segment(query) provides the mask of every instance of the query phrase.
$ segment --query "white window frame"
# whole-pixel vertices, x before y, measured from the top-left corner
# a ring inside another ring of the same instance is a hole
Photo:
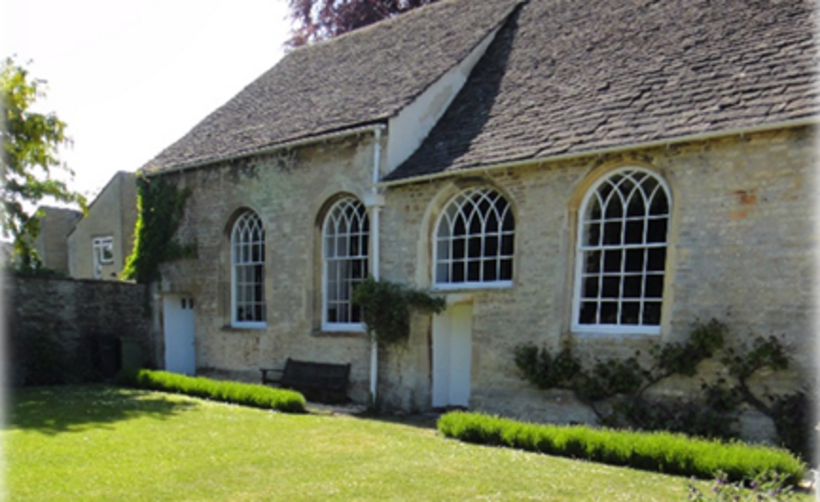
[[[365,332],[365,326],[361,320],[333,321],[329,320],[329,312],[332,302],[338,308],[344,309],[346,317],[351,320],[354,316],[354,307],[351,302],[352,291],[356,283],[366,279],[369,272],[370,236],[369,218],[365,205],[354,197],[345,197],[332,204],[323,221],[322,233],[322,331]],[[331,300],[330,289],[333,285],[336,289],[335,297]],[[359,270],[358,277],[353,277],[354,268]],[[340,241],[344,252],[338,254]],[[349,273],[344,273],[345,267]]]
[[[660,335],[663,323],[663,314],[669,266],[669,240],[673,206],[672,192],[663,178],[656,173],[646,168],[629,166],[616,169],[601,177],[587,190],[578,213],[576,249],[576,267],[572,314],[572,331],[578,333],[625,335]],[[613,189],[605,201],[600,220],[589,220],[590,203],[601,200],[598,194],[603,185],[618,176],[630,177],[636,174],[647,175],[642,181],[651,177],[657,184],[650,195],[650,202],[659,189],[666,198],[667,212],[663,215],[649,215],[649,207],[646,203],[646,192],[640,185],[633,188],[627,201],[634,195],[644,196],[644,212],[642,217],[628,217],[626,207],[623,206],[621,221],[621,244],[603,244],[604,222],[618,222],[617,218],[607,219],[603,211],[618,191]],[[598,304],[595,317],[600,318],[604,277],[619,277],[620,295],[610,301],[618,303],[618,313],[619,323],[598,324],[581,323],[580,319],[584,278],[597,276],[600,278],[598,285],[598,296],[594,297]],[[660,302],[658,324],[625,324],[620,324],[623,303],[640,303],[638,321],[642,323],[643,307],[646,301]],[[642,244],[624,244],[628,221],[643,221]],[[666,219],[666,233],[662,242],[647,242],[648,221],[658,221]],[[663,270],[647,271],[648,249],[665,248]],[[649,298],[645,297],[646,278],[650,275],[663,277],[663,283],[660,298]],[[626,251],[645,250],[641,271],[626,271]],[[607,273],[604,269],[605,250],[614,251],[621,251],[620,271]],[[640,297],[625,297],[623,289],[626,276],[633,277],[640,277],[642,293]],[[586,267],[585,252],[601,251],[600,271],[587,273]],[[600,237],[598,246],[585,244],[587,225],[600,224]]]
[[[94,277],[98,279],[102,278],[102,265],[109,265],[114,263],[113,236],[105,236],[103,237],[97,237],[92,239],[92,249],[93,271]],[[106,251],[107,251],[110,256],[106,256]]]
[[[264,329],[266,325],[267,307],[265,299],[265,231],[260,217],[254,212],[249,210],[243,213],[237,218],[232,227],[230,243],[231,261],[231,326],[239,328]],[[243,307],[255,308],[261,305],[261,319],[248,320],[238,319],[238,308]],[[260,288],[260,297],[255,297],[249,299],[241,298],[240,289],[242,287]],[[259,275],[250,279],[240,282],[241,275]],[[261,270],[259,274],[254,273],[261,265]]]
[[[472,187],[461,191],[448,201],[437,220],[433,237],[433,259],[432,263],[433,289],[440,290],[507,288],[513,286],[515,245],[515,216],[510,202],[503,194],[492,188],[486,187]],[[479,280],[452,281],[454,264],[459,263],[464,267],[463,272],[465,279],[469,278],[469,266],[478,262]],[[496,277],[502,277],[502,262],[509,262],[509,279],[500,279],[484,280],[485,263],[495,264]],[[476,257],[469,256],[467,239],[478,239],[481,247],[480,255]],[[465,239],[463,256],[453,257],[454,251],[453,242],[458,239]],[[465,233],[461,236],[454,237],[455,227],[459,220],[465,224]],[[470,233],[469,228],[473,218],[478,218],[480,232]],[[485,247],[489,239],[496,239],[495,253]],[[491,206],[486,213],[482,213],[477,205],[481,202],[486,202]],[[509,242],[510,249],[508,253],[503,252],[503,242]],[[446,278],[440,277],[441,266],[447,268]],[[503,227],[509,215],[511,228]],[[495,230],[490,230],[491,218],[495,221]],[[499,210],[498,201],[502,201],[507,205]],[[441,247],[447,250],[446,256],[442,256]]]

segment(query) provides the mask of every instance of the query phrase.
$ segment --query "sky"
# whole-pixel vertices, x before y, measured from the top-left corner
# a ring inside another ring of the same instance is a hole
[[[28,62],[29,75],[47,81],[46,98],[37,101],[36,112],[53,112],[67,124],[67,133],[74,146],[61,150],[60,157],[76,173],[69,186],[92,200],[117,171],[136,171],[271,67],[285,54],[282,48],[291,28],[287,17],[287,0],[141,0],[132,2],[95,0],[0,0],[0,57],[15,55],[18,63]]]

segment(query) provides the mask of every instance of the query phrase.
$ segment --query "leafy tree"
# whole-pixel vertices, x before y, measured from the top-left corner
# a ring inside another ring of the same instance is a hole
[[[294,25],[290,40],[286,43],[291,47],[296,47],[315,42],[332,38],[337,36],[408,11],[420,6],[432,3],[438,0],[289,0],[290,15]]]
[[[70,139],[65,136],[66,124],[53,113],[44,114],[31,111],[32,106],[38,98],[45,98],[45,81],[30,77],[28,70],[11,58],[5,58],[0,69],[0,83],[2,87],[2,106],[4,113],[0,121],[0,136],[3,146],[0,162],[0,171],[2,186],[2,214],[3,236],[14,238],[14,252],[22,268],[38,268],[39,259],[33,248],[33,241],[39,233],[38,215],[31,209],[47,196],[65,203],[76,203],[85,208],[84,196],[70,190],[65,182],[53,177],[59,171],[73,176],[73,172],[57,158],[59,147],[70,144]]]

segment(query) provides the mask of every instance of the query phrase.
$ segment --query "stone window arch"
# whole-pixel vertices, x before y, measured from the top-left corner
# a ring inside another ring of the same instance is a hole
[[[366,208],[362,202],[351,196],[344,196],[332,204],[325,215],[322,227],[322,329],[328,331],[338,331],[363,330],[361,308],[351,302],[352,292],[356,285],[368,277],[369,266],[370,227]]]
[[[671,193],[665,181],[647,168],[625,167],[610,172],[594,183],[587,191],[580,207],[576,251],[576,278],[573,309],[573,331],[648,334],[659,334],[660,330],[665,281],[669,227],[672,207]]]
[[[266,320],[266,305],[264,292],[265,266],[265,231],[261,220],[255,212],[246,209],[236,218],[231,231],[231,325],[237,327],[264,327]]]
[[[458,193],[445,205],[435,227],[434,244],[434,283],[437,288],[450,288],[504,286],[512,286],[515,228],[515,219],[511,205],[504,195],[490,187],[470,187]]]

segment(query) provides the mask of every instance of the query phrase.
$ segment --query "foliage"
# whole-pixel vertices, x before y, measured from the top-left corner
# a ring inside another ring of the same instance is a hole
[[[172,183],[163,178],[151,178],[142,177],[137,180],[138,200],[138,218],[135,229],[135,240],[132,253],[127,259],[122,275],[126,279],[134,279],[139,283],[146,284],[159,278],[159,266],[163,262],[194,256],[196,247],[192,244],[183,245],[175,240],[175,234],[183,217],[186,200],[190,195],[190,189],[180,190]]]
[[[390,344],[405,343],[410,333],[410,313],[412,308],[423,312],[441,313],[446,307],[444,299],[431,296],[424,292],[385,280],[379,281],[370,276],[355,287],[351,301],[362,308],[362,317],[368,333],[373,339]]]
[[[294,24],[290,40],[286,43],[291,47],[296,47],[332,38],[385,19],[391,18],[420,6],[435,2],[437,0],[289,0],[290,16]]]
[[[28,70],[11,58],[5,58],[0,69],[0,84],[2,88],[2,100],[0,106],[5,112],[0,121],[0,135],[3,145],[0,164],[2,199],[2,214],[3,236],[14,238],[14,251],[19,268],[36,267],[40,260],[32,245],[39,232],[39,219],[36,213],[32,214],[26,206],[36,206],[46,197],[65,203],[77,204],[85,211],[85,197],[70,190],[65,182],[52,177],[60,172],[73,177],[73,172],[58,159],[59,148],[71,144],[65,134],[66,124],[53,113],[43,114],[30,110],[37,100],[45,97],[45,81],[30,77]]]
[[[21,389],[7,400],[3,432],[4,488],[12,501],[114,500],[129,501],[302,501],[307,500],[404,501],[548,500],[626,502],[649,500],[686,500],[685,480],[664,475],[500,448],[487,448],[445,439],[418,417],[371,420],[337,413],[288,414],[200,400],[181,395],[97,385]],[[707,490],[707,481],[693,480],[694,486]]]
[[[769,415],[772,419],[779,437],[783,445],[790,450],[797,453],[804,459],[811,459],[815,453],[816,441],[815,427],[816,423],[812,419],[812,408],[807,392],[799,391],[792,394],[769,397],[772,402]]]
[[[217,401],[275,410],[291,413],[304,413],[306,401],[300,393],[291,390],[275,389],[262,385],[225,381],[216,381],[202,377],[193,377],[162,371],[143,370],[134,371],[121,371],[116,380],[120,385],[144,389],[163,391],[183,394]]]
[[[811,447],[810,403],[805,392],[786,396],[758,396],[749,386],[748,379],[764,368],[774,371],[788,369],[789,360],[785,348],[777,337],[757,337],[746,350],[724,347],[727,330],[725,325],[714,319],[706,323],[695,323],[686,342],[653,347],[650,352],[651,364],[647,367],[642,366],[638,356],[623,359],[596,360],[591,369],[584,368],[567,345],[553,358],[545,348],[539,349],[530,343],[515,348],[514,358],[523,378],[539,388],[559,388],[571,390],[577,399],[590,407],[602,424],[650,430],[664,430],[711,438],[731,439],[738,437],[738,410],[743,403],[749,404],[772,419],[782,443],[792,451],[808,460]],[[734,379],[733,384],[721,379],[713,384],[701,384],[702,394],[695,398],[681,399],[658,397],[649,400],[644,393],[647,389],[674,375],[695,377],[699,363],[719,355],[719,359]]]
[[[730,483],[725,473],[720,472],[716,478],[710,494],[705,494],[692,484],[687,485],[689,492],[687,500],[698,502],[753,502],[776,501],[788,501],[796,499],[792,486],[786,486],[784,478],[776,473],[765,472],[758,474],[752,481]]]
[[[726,473],[727,479],[734,481],[752,480],[762,473],[778,472],[786,483],[795,484],[802,480],[806,465],[785,450],[735,442],[731,443],[687,437],[683,435],[663,432],[646,433],[585,427],[530,424],[503,418],[475,413],[451,412],[441,417],[436,427],[445,436],[467,442],[508,447],[552,455],[561,456],[672,474],[711,479],[720,471]]]

